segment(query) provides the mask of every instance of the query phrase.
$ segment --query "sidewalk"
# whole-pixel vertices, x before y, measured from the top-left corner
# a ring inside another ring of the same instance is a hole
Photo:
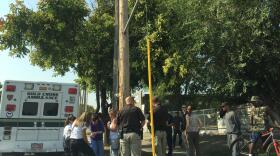
[[[201,156],[225,156],[229,155],[229,151],[227,146],[226,143],[226,136],[216,135],[211,135],[213,136],[207,135],[203,136],[201,136],[200,143],[201,152]],[[152,156],[152,152],[151,137],[149,133],[144,133],[144,137],[142,141],[142,156]],[[173,154],[173,156],[186,156],[186,151],[183,151],[185,150],[178,146],[174,149]],[[108,152],[108,148],[105,148],[107,152],[106,153]]]
[[[142,142],[142,156],[152,156],[152,152],[151,137],[150,133],[144,133],[144,136]],[[173,151],[173,156],[186,156],[186,152],[181,147],[177,146]]]

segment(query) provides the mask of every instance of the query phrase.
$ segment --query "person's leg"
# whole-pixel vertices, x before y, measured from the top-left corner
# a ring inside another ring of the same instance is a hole
[[[195,132],[194,134],[193,141],[195,149],[195,153],[197,153],[194,155],[199,156],[200,156],[200,151],[199,138],[199,132]]]
[[[98,156],[98,151],[97,142],[95,140],[91,139],[91,143],[90,146],[94,152],[96,156]]]
[[[119,150],[110,148],[110,156],[118,156]]]
[[[239,156],[239,150],[240,152],[239,144],[236,144],[234,148],[235,154],[234,152],[235,155],[233,156]],[[237,138],[238,140],[238,135],[236,134],[232,134],[232,144]]]
[[[104,147],[103,140],[99,140],[101,141],[98,141],[98,150],[99,156],[104,156]]]
[[[179,145],[182,146],[182,133],[179,129],[178,131],[179,141]]]
[[[189,150],[188,135],[187,136],[186,131],[184,131],[183,134],[183,144],[182,148],[184,148],[186,152],[186,156],[190,156],[189,153],[190,153]]]
[[[238,135],[234,134],[229,134],[228,137],[229,143],[229,147],[238,137]],[[238,156],[239,155],[238,152],[238,144],[234,144],[232,148],[232,156]]]
[[[139,134],[134,133],[130,133],[131,137],[130,135],[131,145],[131,150],[130,148],[131,152],[131,156],[141,156],[141,136],[140,138]]]
[[[194,136],[193,132],[188,132],[187,136],[188,142],[189,152],[189,156],[194,156],[194,138],[193,134]]]
[[[161,131],[162,135],[161,133],[162,137],[161,141],[162,139],[162,156],[166,156],[166,148],[167,144],[166,133],[165,131]]]
[[[75,140],[71,140],[70,143],[70,152],[71,156],[78,156],[78,152],[77,141]]]
[[[129,145],[130,147],[129,143],[130,145],[128,134],[123,134],[123,138],[121,139],[120,140],[120,150],[121,156],[130,156],[130,149]]]
[[[79,152],[84,154],[86,156],[96,156],[96,155],[93,150],[88,144],[83,141],[81,141],[79,145]]]
[[[177,132],[179,131],[174,129],[173,143],[173,147],[176,147],[177,134],[180,134]],[[179,139],[180,139],[180,138],[179,137]]]
[[[258,138],[258,134],[254,132],[252,132],[250,137],[251,143],[249,145],[249,154],[253,154],[254,153],[255,143],[256,143]]]
[[[167,133],[167,137],[168,151],[168,156],[172,156],[173,144],[172,146],[173,142],[172,139],[173,135],[172,137],[172,132],[168,131]]]
[[[183,144],[182,142],[182,148],[186,149],[185,150],[189,149],[187,147],[187,134],[186,136],[185,131],[183,131],[182,136],[182,140]]]
[[[161,156],[161,149],[160,136],[160,132],[159,131],[155,131],[155,153],[156,151],[155,155],[157,156]]]

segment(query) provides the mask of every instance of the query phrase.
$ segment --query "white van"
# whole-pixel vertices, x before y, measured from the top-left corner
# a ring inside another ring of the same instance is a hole
[[[10,80],[6,80],[3,85],[0,106],[0,153],[9,153],[14,152],[19,154],[28,153],[55,152],[63,152],[63,140],[62,136],[64,127],[64,121],[67,116],[72,114],[76,117],[78,112],[79,92],[79,87],[77,84],[65,83],[39,82],[16,81]]]

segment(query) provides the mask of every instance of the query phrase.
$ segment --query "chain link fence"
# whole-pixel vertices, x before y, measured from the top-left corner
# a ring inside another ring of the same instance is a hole
[[[219,110],[212,108],[214,109],[206,109],[196,110],[192,112],[197,115],[198,115],[203,125],[202,124],[201,134],[226,134],[226,128],[223,119],[220,118],[219,114]],[[240,120],[241,124],[241,130],[243,133],[247,133],[249,128],[249,117],[250,107],[247,105],[240,105],[240,106],[233,108]],[[260,129],[264,129],[264,122],[263,124],[264,119],[262,115],[258,115],[261,117],[257,120],[261,120],[258,122],[260,123],[258,128]],[[171,111],[170,114],[172,114],[174,117],[177,111]],[[180,115],[182,115],[182,114],[179,110]]]

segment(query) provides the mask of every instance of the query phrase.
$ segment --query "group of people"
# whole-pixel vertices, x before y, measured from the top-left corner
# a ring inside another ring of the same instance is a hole
[[[141,136],[143,127],[145,123],[145,119],[144,115],[140,109],[135,106],[135,102],[133,97],[130,96],[126,98],[126,106],[120,111],[118,113],[112,109],[109,112],[110,121],[108,121],[105,125],[100,114],[98,114],[87,112],[82,113],[77,119],[71,115],[66,118],[63,136],[64,140],[64,152],[66,156],[77,156],[81,153],[86,156],[104,156],[103,134],[105,130],[105,126],[109,130],[110,148],[110,156],[120,156],[118,155],[127,156],[141,156]]]
[[[143,129],[146,119],[141,109],[135,106],[135,101],[133,97],[130,96],[125,99],[126,105],[118,113],[111,109],[109,112],[110,121],[105,124],[99,114],[83,113],[77,119],[73,116],[69,116],[65,122],[64,135],[64,140],[65,155],[78,156],[78,153],[82,153],[87,156],[104,156],[103,135],[105,127],[110,131],[109,135],[110,141],[110,156],[141,156],[141,140],[143,136]],[[174,118],[162,104],[158,97],[154,97],[152,100],[153,106],[153,121],[151,121],[151,116],[147,117],[148,122],[147,125],[150,131],[151,122],[153,122],[154,128],[154,135],[156,156],[172,156],[173,149],[175,148],[177,135],[179,136],[179,145],[186,149],[187,156],[200,156],[199,137],[199,132],[202,126],[202,123],[197,114],[193,113],[193,107],[190,105],[183,105],[182,108],[181,113],[177,112]],[[226,102],[221,104],[220,115],[224,120],[227,131],[228,144],[231,145],[233,141],[237,139],[241,133],[241,123],[238,114],[230,109],[230,104]],[[262,110],[261,103],[262,102],[259,97],[252,97],[250,102],[252,105],[250,119],[250,124],[254,129],[251,135],[251,143],[249,147],[249,156],[253,156],[253,151],[254,145],[259,136],[259,130],[256,129],[256,125],[259,124],[256,119],[261,119],[257,116],[260,115],[258,111]],[[269,109],[265,107],[263,124],[266,128],[271,127],[269,115]],[[232,147],[232,156],[238,156],[238,147]]]
[[[63,135],[64,141],[64,147],[65,155],[68,156],[78,156],[79,153],[83,153],[86,155],[94,156],[92,155],[100,156],[104,156],[103,137],[104,128],[104,124],[101,118],[100,114],[96,114],[88,113],[84,112],[77,118],[71,115],[67,117],[66,121],[65,122],[65,126]]]
[[[100,115],[101,114],[94,114],[87,112],[82,113],[77,119],[71,115],[66,119],[64,131],[63,135],[64,139],[64,148],[66,156],[78,156],[79,152],[89,156],[104,156],[103,135],[106,125],[108,130],[110,130],[109,136],[110,142],[110,156],[141,156],[141,142],[143,135],[143,129],[146,120],[144,115],[140,108],[136,107],[134,97],[129,96],[125,99],[126,105],[118,113],[113,110],[109,110],[110,121],[105,125]],[[192,113],[192,106],[182,106],[182,115],[177,112],[175,117],[168,113],[167,109],[162,106],[159,98],[156,97],[152,99],[154,109],[153,114],[154,118],[153,122],[154,124],[156,156],[166,156],[166,148],[168,145],[168,156],[171,156],[176,143],[176,137],[179,136],[179,145],[188,149],[189,156],[200,156],[199,143],[199,130],[202,124],[198,117]],[[147,125],[150,125],[150,118],[149,116]]]
[[[254,156],[254,149],[256,144],[258,140],[262,141],[262,137],[261,133],[264,132],[268,131],[269,129],[273,127],[278,127],[279,129],[279,124],[274,120],[272,120],[276,117],[269,106],[265,106],[263,101],[260,97],[256,96],[252,96],[251,100],[249,102],[249,120],[248,127],[243,127],[243,129],[247,129],[251,134],[250,135],[250,143],[248,149],[249,156]],[[226,126],[227,136],[228,146],[232,146],[230,145],[240,136],[242,131],[241,130],[242,127],[238,113],[230,108],[230,103],[226,102],[225,102],[221,104],[220,114],[221,118],[223,118]],[[235,143],[232,148],[232,156],[239,156],[239,151],[238,153],[239,147]]]
[[[186,149],[187,155],[192,156],[200,156],[199,137],[199,132],[202,126],[202,123],[197,115],[193,113],[193,108],[189,105],[190,106],[183,105],[181,115],[177,111],[175,117],[168,113],[167,109],[162,106],[159,98],[157,97],[152,99],[153,105],[153,120],[155,136],[155,144],[156,156],[166,156],[166,147],[168,147],[167,155],[172,156],[173,149],[175,148],[177,135],[179,136],[179,145]],[[151,121],[148,115],[148,127]],[[173,132],[173,137],[172,135]]]

